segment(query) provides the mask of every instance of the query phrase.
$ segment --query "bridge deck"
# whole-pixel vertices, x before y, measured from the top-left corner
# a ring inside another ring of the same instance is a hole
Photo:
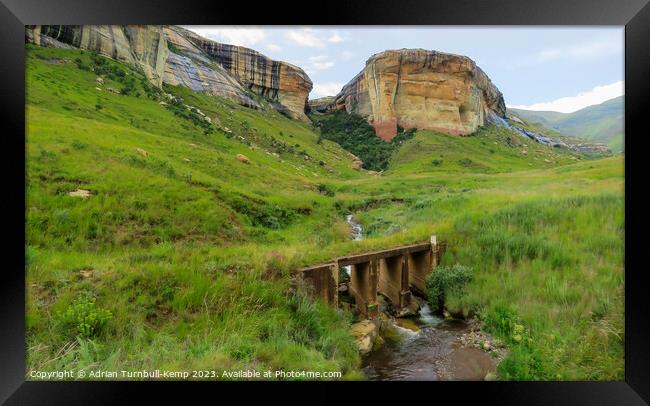
[[[340,267],[341,266],[353,265],[370,261],[371,260],[387,258],[405,254],[431,250],[431,242],[423,243],[403,246],[384,250],[369,252],[361,254],[341,257],[336,259]]]

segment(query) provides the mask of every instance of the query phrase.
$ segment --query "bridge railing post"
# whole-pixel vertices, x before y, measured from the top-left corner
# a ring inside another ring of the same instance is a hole
[[[430,238],[431,244],[431,270],[437,266],[438,264],[438,252],[439,248],[436,235],[432,235]]]

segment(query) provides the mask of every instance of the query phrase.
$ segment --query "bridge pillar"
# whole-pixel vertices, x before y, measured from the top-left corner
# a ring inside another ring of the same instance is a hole
[[[307,290],[312,297],[319,298],[331,305],[338,306],[338,280],[339,274],[338,265],[335,261],[334,263],[324,264],[302,269],[300,273],[301,279],[305,282]]]
[[[373,259],[369,261],[352,265],[351,269],[350,292],[355,299],[356,306],[360,313],[367,317],[372,317],[378,314],[377,294],[378,274],[378,261]]]
[[[431,237],[431,250],[427,251],[416,252],[408,254],[409,283],[417,291],[423,295],[426,291],[426,279],[429,274],[438,263],[440,253],[437,238],[435,235]]]
[[[410,304],[411,297],[411,293],[409,289],[409,269],[406,255],[399,255],[392,257],[379,259],[379,276],[378,291],[387,296],[393,305],[398,308],[402,308]]]

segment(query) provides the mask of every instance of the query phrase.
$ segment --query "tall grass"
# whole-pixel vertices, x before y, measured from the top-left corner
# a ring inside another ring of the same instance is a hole
[[[463,138],[419,131],[393,154],[387,172],[379,178],[352,169],[352,158],[336,143],[322,139],[307,125],[287,119],[262,102],[263,110],[246,109],[229,101],[177,87],[164,88],[211,117],[215,128],[208,132],[193,119],[166,109],[142,80],[128,81],[132,89],[122,96],[97,88],[95,73],[79,68],[76,59],[89,66],[94,61],[90,54],[74,50],[27,48],[27,146],[26,269],[28,369],[282,369],[343,371],[349,379],[359,378],[359,357],[349,329],[351,314],[306,299],[302,291],[291,289],[290,273],[300,267],[351,253],[428,240],[433,233],[449,242],[443,265],[463,264],[473,269],[473,278],[462,294],[449,293],[444,302],[455,311],[481,314],[487,329],[507,342],[511,353],[499,370],[504,379],[619,379],[623,377],[623,174],[620,156],[591,161],[512,137],[507,131],[488,126],[474,137]],[[93,301],[83,314],[111,314],[94,334],[79,334],[79,328],[64,317],[84,297]],[[364,240],[352,242],[343,216],[352,211],[364,227]],[[105,72],[127,71],[122,63],[106,60]],[[106,76],[104,86],[120,88],[123,83]],[[92,194],[85,199],[68,195],[79,188]],[[246,166],[234,158],[245,154],[251,162]],[[44,63],[55,57],[63,64]],[[525,143],[530,155],[521,154]]]

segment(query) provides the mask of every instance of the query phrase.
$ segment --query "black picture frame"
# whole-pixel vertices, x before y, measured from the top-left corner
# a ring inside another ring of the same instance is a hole
[[[390,382],[380,386],[367,382],[361,384],[315,382],[272,385],[261,382],[236,382],[231,384],[202,382],[25,382],[25,325],[24,230],[25,196],[25,135],[24,26],[34,24],[108,24],[377,25],[625,25],[625,206],[626,214],[625,291],[625,382],[439,382],[411,383],[414,394],[427,394],[441,399],[451,393],[454,404],[475,398],[483,403],[540,405],[640,405],[650,403],[650,293],[642,260],[645,243],[643,233],[647,220],[644,209],[647,193],[644,152],[639,146],[643,139],[650,91],[650,6],[647,0],[546,0],[528,1],[518,0],[372,1],[312,3],[269,2],[265,4],[249,2],[222,3],[192,0],[178,1],[168,0],[155,2],[118,0],[86,2],[82,0],[0,0],[0,95],[3,119],[2,156],[4,197],[1,202],[5,221],[4,265],[0,275],[0,401],[10,404],[113,404],[130,400],[137,393],[153,396],[201,392],[221,397],[226,389],[239,393],[239,399],[247,398],[252,394],[266,396],[268,390],[275,389],[288,401],[308,402],[310,398],[291,396],[298,386],[307,386],[313,397],[335,396],[341,386],[368,397],[391,392]],[[253,389],[251,385],[263,385],[264,389]],[[503,44],[494,44],[496,53]]]

